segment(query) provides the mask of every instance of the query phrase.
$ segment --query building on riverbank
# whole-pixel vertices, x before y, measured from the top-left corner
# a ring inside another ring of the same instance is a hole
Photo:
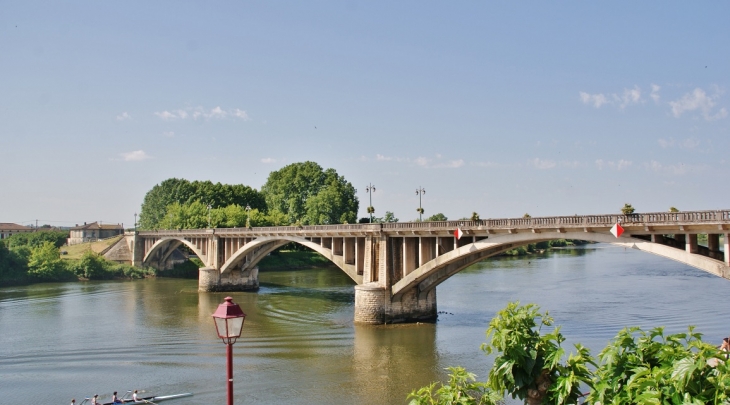
[[[100,224],[95,222],[88,224],[85,223],[81,226],[77,225],[70,229],[70,235],[66,242],[70,246],[76,244],[100,240],[122,235],[124,232],[123,226],[119,224]]]
[[[22,233],[33,232],[34,230],[33,228],[13,223],[0,223],[0,239],[4,239],[9,237],[14,234],[18,233]]]

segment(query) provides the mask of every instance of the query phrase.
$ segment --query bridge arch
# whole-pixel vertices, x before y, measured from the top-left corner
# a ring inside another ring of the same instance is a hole
[[[296,243],[311,249],[328,259],[343,271],[358,285],[363,283],[363,275],[358,275],[354,266],[346,264],[343,257],[336,255],[329,249],[323,247],[304,238],[292,236],[267,236],[263,237],[259,237],[243,246],[230,257],[221,267],[221,275],[232,269],[244,260],[249,254],[254,253],[245,267],[250,268],[254,266],[261,260],[273,251],[291,242]]]
[[[166,248],[165,257],[161,258],[162,262],[171,254],[174,249],[183,244],[189,248],[200,258],[204,258],[203,252],[193,244],[184,238],[180,237],[162,237],[153,244],[146,253],[142,262],[144,264],[149,264],[150,258],[154,257],[153,255]],[[167,249],[169,245],[171,248]]]
[[[730,279],[730,273],[723,262],[707,257],[690,253],[684,250],[632,237],[622,237],[618,239],[609,234],[589,232],[544,232],[532,234],[522,233],[496,235],[458,248],[425,263],[392,286],[391,293],[394,300],[400,299],[404,293],[413,289],[417,289],[419,297],[424,297],[437,286],[453,275],[473,264],[487,258],[527,244],[558,239],[569,239],[584,240],[611,244],[639,250],[674,260],[699,269],[719,277]]]

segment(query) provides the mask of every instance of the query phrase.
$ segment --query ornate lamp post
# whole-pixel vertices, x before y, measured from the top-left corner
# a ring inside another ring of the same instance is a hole
[[[372,193],[376,191],[375,187],[370,183],[366,188],[366,192],[369,194],[370,198],[370,204],[367,209],[367,211],[370,215],[370,223],[372,223],[374,208],[372,205]]]
[[[210,204],[207,205],[208,215],[208,228],[212,227],[211,226],[211,211],[212,205]]]
[[[212,316],[214,318],[216,329],[218,335],[226,346],[227,364],[227,405],[233,405],[233,370],[232,363],[233,359],[232,352],[232,346],[240,336],[246,315],[242,310],[238,304],[233,303],[231,297],[226,297],[224,303],[220,304],[215,312]]]
[[[419,197],[419,207],[416,212],[419,212],[419,221],[422,221],[422,215],[424,211],[422,207],[422,196],[426,191],[420,185],[418,189],[416,189],[416,193]]]
[[[250,223],[250,213],[251,209],[250,205],[247,204],[245,208],[247,215],[246,228],[251,228]]]
[[[137,219],[137,214],[135,211],[134,216],[134,231],[136,235]]]

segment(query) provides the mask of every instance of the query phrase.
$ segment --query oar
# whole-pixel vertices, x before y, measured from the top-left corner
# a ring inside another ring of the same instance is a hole
[[[146,400],[143,399],[144,402],[148,404],[154,405],[158,405],[156,403]]]

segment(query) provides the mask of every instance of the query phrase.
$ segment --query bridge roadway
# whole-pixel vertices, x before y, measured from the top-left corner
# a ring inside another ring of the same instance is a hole
[[[258,289],[258,262],[275,249],[292,242],[308,247],[329,259],[355,282],[355,322],[375,324],[434,320],[437,316],[436,286],[473,263],[527,244],[557,239],[573,239],[610,243],[654,254],[678,261],[726,279],[730,279],[730,210],[654,213],[623,215],[599,215],[423,222],[272,227],[142,231],[127,234],[121,243],[131,251],[132,263],[137,266],[169,267],[173,252],[183,244],[191,249],[206,265],[200,269],[199,291],[238,291]],[[617,222],[624,227],[625,233],[618,239],[609,230]],[[698,244],[698,234],[708,234],[706,247]],[[456,239],[453,233],[459,227],[463,232],[462,239]],[[723,234],[723,247],[719,245]]]

